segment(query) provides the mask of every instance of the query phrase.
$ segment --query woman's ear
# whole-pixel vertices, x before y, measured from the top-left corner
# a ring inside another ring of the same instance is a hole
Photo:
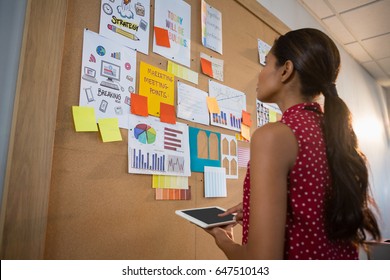
[[[282,72],[281,81],[284,82],[288,81],[293,75],[294,69],[294,65],[291,60],[287,60],[283,66],[282,67]]]

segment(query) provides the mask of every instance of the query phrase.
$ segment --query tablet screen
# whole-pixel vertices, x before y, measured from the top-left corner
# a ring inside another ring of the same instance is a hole
[[[182,211],[182,212],[199,220],[202,221],[207,224],[214,224],[223,222],[228,221],[232,221],[234,216],[232,215],[225,216],[223,217],[219,217],[218,214],[220,214],[224,212],[224,211],[218,208],[203,208],[199,209],[194,209],[186,210]]]

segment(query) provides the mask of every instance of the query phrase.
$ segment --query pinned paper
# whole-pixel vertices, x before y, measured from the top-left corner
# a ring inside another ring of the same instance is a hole
[[[193,127],[189,127],[189,133],[190,155],[190,165],[191,171],[198,172],[204,172],[205,166],[210,166],[221,167],[221,152],[220,154],[221,137],[220,133],[215,132],[201,129]]]
[[[189,189],[188,181],[188,177],[182,176],[159,175],[152,175],[152,188],[161,189]]]
[[[271,110],[269,110],[269,122],[276,122],[277,120],[277,113],[275,111]]]
[[[167,72],[168,72],[174,75],[179,78],[186,80],[195,84],[198,84],[198,73],[189,69],[185,67],[172,62],[172,61],[169,60],[167,66]]]
[[[250,159],[250,149],[248,148],[242,147],[238,147],[238,166],[246,168],[248,163]]]
[[[226,172],[225,168],[221,167],[217,167],[205,166],[204,169],[204,187],[205,197],[227,197],[226,178]]]
[[[223,81],[223,69],[224,61],[205,54],[204,53],[200,53],[201,64],[203,73],[213,78],[218,80]]]
[[[220,113],[220,109],[218,105],[218,103],[215,97],[210,97],[208,95],[206,99],[208,107],[210,113],[215,113],[219,114]]]
[[[176,124],[175,106],[167,104],[163,103],[160,103],[160,121],[163,122],[172,124]]]
[[[155,26],[154,29],[156,40],[156,45],[157,45],[169,48],[171,47],[169,38],[168,31],[169,30],[165,29]]]
[[[78,132],[83,132],[98,131],[98,128],[96,122],[95,112],[93,107],[79,106],[72,106],[73,119],[74,121],[75,126],[75,130]]]
[[[201,64],[202,72],[207,75],[211,77],[213,77],[213,74],[211,61],[207,60],[203,58],[201,58]]]
[[[188,189],[155,189],[155,199],[158,200],[191,200],[191,190],[190,188]]]
[[[101,118],[103,119],[99,119],[99,127],[101,135],[103,142],[107,142],[122,141],[122,137],[119,128],[118,123],[118,119],[116,118]]]
[[[140,67],[139,94],[148,97],[148,114],[159,117],[160,115],[160,102],[164,103],[174,105],[174,75],[171,74],[157,67],[153,66],[141,61],[140,63]]]
[[[241,129],[241,134],[245,139],[250,140],[250,127],[244,124],[242,124]]]
[[[146,96],[142,96],[138,94],[131,94],[131,113],[137,115],[144,116],[148,116],[148,99]]]
[[[252,126],[251,114],[248,112],[244,110],[242,110],[242,123],[250,127],[251,126]]]

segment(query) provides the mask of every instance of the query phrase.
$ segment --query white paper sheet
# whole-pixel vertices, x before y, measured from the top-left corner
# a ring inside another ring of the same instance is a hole
[[[205,125],[209,125],[209,116],[206,99],[208,95],[207,93],[201,90],[181,82],[177,82],[177,91],[178,95],[177,102],[177,114],[178,118],[186,119],[193,122],[200,123]]]
[[[84,35],[82,61],[79,105],[94,107],[97,119],[97,121],[101,118],[118,118],[119,127],[124,128],[128,128],[128,116],[130,113],[130,93],[135,92],[136,78],[136,52],[133,50],[115,42],[89,30],[84,30]]]
[[[226,178],[225,168],[219,167],[215,167],[205,166],[204,171],[204,181],[205,193],[205,197],[209,198],[210,197],[227,197]]]
[[[170,43],[170,48],[157,45],[154,36],[153,47],[153,52],[161,55],[173,61],[184,65],[190,68],[190,57],[191,35],[191,6],[183,0],[155,0],[155,10],[154,25],[161,28],[169,30],[168,31]]]
[[[101,8],[99,33],[104,36],[124,45],[148,55],[149,43],[150,21],[150,0],[125,1],[123,0],[101,0]]]

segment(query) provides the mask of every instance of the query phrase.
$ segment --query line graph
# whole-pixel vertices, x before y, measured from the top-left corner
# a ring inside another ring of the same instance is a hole
[[[185,161],[184,157],[169,155],[168,158],[168,165],[167,163],[168,172],[183,173],[184,173]]]

